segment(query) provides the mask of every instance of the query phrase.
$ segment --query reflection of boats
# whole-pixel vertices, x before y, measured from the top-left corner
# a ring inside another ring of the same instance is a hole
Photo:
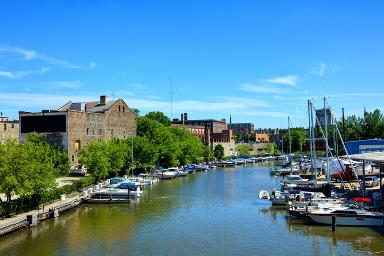
[[[265,190],[261,190],[259,193],[259,199],[268,199],[269,201],[270,198],[269,193]]]
[[[315,222],[321,224],[332,225],[332,217],[335,216],[336,225],[347,226],[384,226],[384,213],[378,212],[371,212],[361,208],[354,204],[350,204],[345,206],[341,206],[337,208],[322,208],[308,212],[308,216]]]

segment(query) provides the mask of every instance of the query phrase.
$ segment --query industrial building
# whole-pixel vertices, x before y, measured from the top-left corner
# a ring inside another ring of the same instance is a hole
[[[20,141],[24,140],[28,133],[35,132],[44,134],[48,143],[57,145],[69,153],[72,166],[78,164],[77,152],[91,141],[102,141],[109,140],[113,138],[124,138],[136,135],[136,114],[130,110],[126,103],[121,99],[109,101],[107,96],[101,96],[100,101],[83,103],[79,102],[69,102],[57,110],[45,110],[35,113],[19,111],[20,125]]]

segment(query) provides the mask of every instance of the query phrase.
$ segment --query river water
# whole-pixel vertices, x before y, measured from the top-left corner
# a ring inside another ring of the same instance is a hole
[[[317,226],[287,217],[286,211],[282,208],[271,207],[270,202],[257,199],[260,189],[271,189],[278,186],[277,178],[268,175],[268,165],[256,164],[235,168],[221,168],[211,171],[192,174],[186,177],[160,182],[145,191],[141,199],[137,203],[114,205],[84,205],[61,215],[56,219],[51,219],[41,223],[36,227],[19,231],[0,238],[0,255],[232,255],[384,255],[384,233],[382,229],[347,227],[337,227],[334,233],[329,226]]]

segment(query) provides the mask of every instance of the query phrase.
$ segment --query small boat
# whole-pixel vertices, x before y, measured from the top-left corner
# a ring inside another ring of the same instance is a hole
[[[342,226],[384,226],[384,213],[378,212],[374,212],[368,211],[357,206],[353,204],[348,205],[339,207],[340,208],[322,208],[309,212],[308,215],[315,223],[328,225],[332,225],[332,217],[335,216],[335,224]]]
[[[269,193],[265,190],[261,190],[259,193],[259,199],[268,199],[269,201],[270,197]]]

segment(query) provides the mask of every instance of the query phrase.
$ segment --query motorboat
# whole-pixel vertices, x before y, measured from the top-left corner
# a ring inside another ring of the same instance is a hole
[[[282,185],[287,186],[289,187],[293,185],[293,186],[300,185],[311,185],[315,183],[315,181],[314,180],[304,179],[299,175],[287,175],[281,182]]]
[[[123,182],[116,184],[112,187],[108,188],[104,188],[97,190],[93,192],[93,197],[96,198],[102,199],[109,198],[113,199],[118,198],[137,198],[141,196],[142,192],[139,187],[138,187],[131,182],[127,181],[129,182]]]
[[[332,217],[335,216],[335,224],[343,226],[384,226],[384,213],[380,212],[372,212],[362,208],[355,204],[349,204],[345,206],[341,206],[337,208],[321,208],[308,212],[308,217],[312,219],[315,223],[328,225],[332,225]]]
[[[259,193],[259,199],[268,199],[269,201],[270,197],[269,193],[265,190],[261,190]]]
[[[172,168],[157,170],[157,171],[155,175],[157,178],[162,179],[170,179],[175,178],[177,174],[178,168],[174,167],[170,167]]]

